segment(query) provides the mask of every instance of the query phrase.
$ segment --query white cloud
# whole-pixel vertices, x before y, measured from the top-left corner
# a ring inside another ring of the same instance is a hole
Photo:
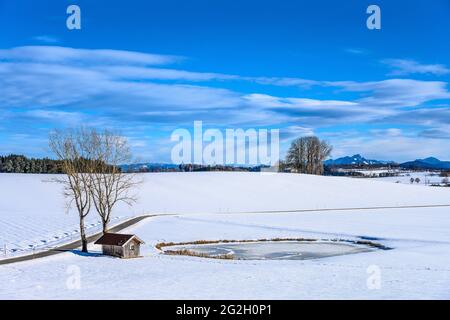
[[[311,136],[315,135],[314,129],[310,127],[296,125],[292,125],[287,127],[280,130],[280,137],[281,141],[290,141],[295,138],[307,136]]]
[[[401,129],[397,128],[390,128],[386,129],[373,129],[369,131],[372,134],[376,136],[389,137],[398,137],[402,135],[403,133],[403,131]]]
[[[303,88],[308,88],[313,86],[337,88],[343,91],[352,92],[360,92],[367,95],[353,101],[362,105],[375,107],[380,107],[399,108],[417,106],[428,101],[444,99],[450,99],[450,93],[447,89],[447,83],[442,81],[427,81],[407,79],[392,79],[377,81],[358,82],[354,81],[319,81],[296,78],[246,78],[247,80],[259,83],[281,86],[295,86]],[[256,94],[252,98],[269,100],[272,98],[264,97],[264,94]],[[333,106],[339,101],[331,101]]]
[[[448,145],[448,140],[442,139],[431,139],[415,136],[405,136],[403,135],[394,137],[390,136],[383,137],[363,136],[362,135],[353,138],[330,140],[334,148],[333,153],[333,158],[359,153],[368,158],[383,160],[389,160],[401,162],[407,161],[419,158],[425,158],[430,156],[434,156],[444,160],[450,159],[450,149],[442,146]]]
[[[186,82],[244,79],[236,76],[213,73],[201,73],[172,69],[153,68],[135,65],[136,59],[130,58],[128,53],[120,51],[121,58],[116,64],[107,65],[88,54],[91,50],[81,49],[69,49],[70,54],[63,54],[45,61],[45,55],[40,57],[41,62],[22,61],[26,56],[22,49],[17,51],[13,49],[0,51],[0,56],[7,57],[7,61],[0,62],[0,83],[2,90],[0,101],[1,108],[20,107],[43,109],[52,107],[65,108],[61,111],[80,112],[95,110],[96,118],[111,118],[126,119],[130,122],[145,122],[170,123],[203,119],[216,123],[265,125],[295,122],[303,126],[312,124],[316,126],[331,125],[353,121],[365,122],[396,116],[400,113],[397,109],[408,106],[416,106],[427,101],[449,97],[445,82],[437,82],[399,79],[371,82],[355,82],[351,81],[329,82],[324,81],[317,84],[323,86],[340,88],[344,91],[361,92],[367,96],[353,100],[324,100],[299,97],[278,97],[260,93],[244,94],[227,89],[179,83]],[[26,53],[38,54],[43,50],[49,53],[50,47],[27,47]],[[116,61],[119,53],[108,50],[102,53],[107,61]],[[75,54],[81,64],[66,64],[71,54]],[[177,83],[158,83],[136,80],[175,80]],[[292,78],[286,78],[286,85],[295,83]],[[244,78],[251,82],[262,78]],[[56,47],[56,53],[61,53],[60,47]],[[300,78],[297,84],[306,82]],[[98,51],[92,50],[92,55],[96,55]]]
[[[422,137],[434,139],[450,139],[450,126],[446,126],[444,127],[432,128],[426,129],[420,132],[419,131],[419,136]]]
[[[368,82],[356,82],[352,81],[332,82],[327,82],[327,86],[340,87],[345,91],[356,92],[369,92],[368,96],[359,100],[359,103],[381,107],[398,107],[396,108],[417,106],[428,101],[450,98],[450,93],[447,89],[447,83],[438,81],[426,81],[407,79],[388,79],[388,80]]]
[[[53,36],[49,35],[41,35],[33,37],[34,40],[45,43],[55,43],[59,42],[59,39]]]
[[[128,133],[141,126],[144,132],[154,124],[169,126],[191,125],[193,120],[203,120],[205,124],[223,127],[246,127],[269,126],[282,128],[281,134],[284,138],[326,132],[323,128],[339,125],[376,123],[411,123],[422,126],[423,132],[417,139],[438,140],[442,124],[449,121],[450,108],[441,102],[441,107],[429,108],[420,105],[433,100],[450,99],[446,82],[397,79],[364,82],[346,81],[318,81],[299,78],[246,77],[209,72],[195,72],[154,66],[180,61],[178,57],[116,50],[99,50],[33,46],[0,50],[0,116],[10,124],[6,130],[13,132],[24,130],[26,126],[32,129],[82,123],[101,126],[116,126]],[[266,94],[266,87],[259,88],[253,93],[243,93],[221,87],[222,81],[245,81],[264,85],[336,88],[334,99],[314,99],[303,91],[297,96],[284,97]],[[336,141],[343,153],[360,143],[361,148],[370,152],[366,145],[383,149],[373,141],[388,141],[387,137],[411,147],[410,141],[415,139],[393,127],[383,132],[366,132],[363,138],[350,135],[336,137],[331,130],[328,136]],[[134,147],[144,150],[146,146],[137,134]],[[344,92],[345,99],[338,98]],[[399,152],[404,149],[397,146]]]
[[[280,86],[292,86],[304,88],[309,88],[314,86],[322,84],[318,81],[298,78],[280,77],[243,77],[240,79],[255,82],[260,84]]]
[[[427,126],[434,127],[438,126],[447,125],[450,123],[450,107],[437,107],[433,106],[428,108],[420,108],[409,110],[404,110],[401,112],[391,116],[379,120],[382,121],[392,123],[413,125],[418,126]]]
[[[397,111],[385,108],[372,108],[358,102],[338,100],[325,100],[301,98],[284,98],[261,94],[251,94],[244,97],[248,102],[251,105],[269,110],[278,114],[284,115],[288,121],[293,121],[302,125],[312,125],[316,126],[344,124],[350,121],[355,122],[365,122],[372,121],[377,119],[396,115]]]
[[[448,69],[445,65],[439,64],[421,64],[415,60],[401,59],[386,59],[381,62],[387,65],[393,70],[388,75],[400,76],[414,74],[430,74],[439,76],[440,75],[445,75],[450,73],[450,69]]]
[[[0,60],[8,60],[37,61],[49,63],[71,63],[75,62],[90,63],[109,64],[113,63],[120,64],[161,65],[168,64],[180,61],[182,57],[167,55],[162,55],[120,50],[102,49],[80,49],[56,46],[25,46],[9,49],[0,49]]]
[[[348,48],[344,50],[348,53],[350,53],[356,55],[360,55],[365,54],[368,52],[364,49],[356,48]]]
[[[229,75],[217,73],[194,72],[182,70],[158,68],[154,68],[130,66],[101,66],[94,69],[111,77],[119,79],[160,80],[194,81],[193,82],[201,81],[224,80],[232,80],[239,79],[239,77],[234,75]]]

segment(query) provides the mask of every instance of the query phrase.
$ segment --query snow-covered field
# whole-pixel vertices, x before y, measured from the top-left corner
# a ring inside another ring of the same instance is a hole
[[[439,176],[439,172],[419,171],[421,172],[414,171],[409,172],[402,172],[397,176],[392,177],[374,178],[380,181],[392,182],[396,183],[411,184],[410,178],[414,179],[418,178],[421,179],[419,183],[415,182],[412,184],[417,185],[424,185],[437,184],[441,184],[444,178]]]
[[[238,173],[204,173],[155,173],[143,174],[144,183],[139,190],[139,202],[131,208],[124,205],[118,205],[113,218],[113,223],[138,215],[146,213],[217,213],[255,211],[344,208],[352,207],[443,204],[450,203],[445,197],[449,190],[430,190],[408,186],[390,186],[372,181],[338,177],[321,177],[304,175],[284,174]],[[78,235],[78,215],[73,210],[67,213],[60,185],[51,182],[53,175],[0,174],[0,251],[7,247],[8,256],[30,253],[76,239]],[[101,230],[101,224],[95,212],[91,212],[87,219],[87,227],[89,234]]]
[[[379,182],[372,179],[359,179],[286,174],[230,173],[162,173],[144,175],[145,181],[140,190],[140,201],[131,209],[120,207],[116,213],[121,216],[129,216],[145,213],[177,213],[178,215],[151,217],[124,231],[135,233],[146,242],[142,249],[143,258],[128,260],[115,259],[94,254],[86,256],[71,252],[32,261],[0,266],[0,299],[35,298],[55,299],[62,298],[78,299],[101,298],[203,299],[249,299],[408,298],[450,298],[450,207],[276,213],[268,211],[370,207],[406,205],[435,205],[450,204],[450,188],[431,188]],[[160,241],[188,241],[199,240],[276,238],[313,237],[319,239],[370,239],[395,249],[326,258],[316,260],[266,261],[217,260],[192,257],[162,255],[153,246]],[[63,201],[57,187],[41,182],[43,176],[21,175],[1,175],[0,236],[25,242],[41,232],[57,231],[76,227],[76,215],[71,225],[63,211]],[[80,288],[72,284],[79,270]],[[91,244],[91,249],[98,253],[100,248]],[[36,230],[29,238],[28,230]],[[36,220],[29,220],[34,213]]]
[[[61,185],[50,181],[55,177],[51,175],[5,174],[0,173],[0,259],[5,258],[4,250],[7,249],[7,257],[28,254],[73,241],[79,238],[78,215],[73,211],[67,212]],[[94,213],[87,217],[86,228],[88,235],[102,230],[101,221]],[[119,211],[112,219],[113,224],[131,218],[129,212]]]
[[[389,169],[341,169],[342,172],[357,172],[368,178],[375,179],[379,181],[398,183],[407,184],[422,185],[443,184],[443,180],[444,178],[440,176],[441,171],[413,171],[409,170]],[[383,177],[378,176],[384,174],[395,174],[395,176]],[[411,183],[411,177],[415,180],[418,178],[421,181],[417,182]]]

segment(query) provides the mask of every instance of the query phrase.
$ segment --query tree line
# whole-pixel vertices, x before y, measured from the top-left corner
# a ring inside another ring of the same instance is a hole
[[[40,174],[38,173],[47,174],[58,174],[63,173],[62,162],[57,160],[46,158],[38,159],[40,158],[28,158],[22,155],[11,154],[6,156],[0,156],[0,173],[33,173]]]
[[[23,155],[12,154],[7,156],[0,156],[0,173],[19,173],[42,174],[64,174],[64,169],[63,162],[60,160],[56,160],[48,158],[29,158]],[[89,161],[91,160],[85,159],[81,159],[85,161]],[[121,170],[120,167],[117,169]]]
[[[243,166],[221,165],[213,165],[193,164],[189,163],[187,164],[180,164],[177,171],[184,172],[201,172],[218,171],[222,172],[227,171],[250,172],[259,172],[266,166],[258,165],[245,167]]]

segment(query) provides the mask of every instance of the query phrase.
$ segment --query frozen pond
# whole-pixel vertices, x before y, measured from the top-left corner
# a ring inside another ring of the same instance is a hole
[[[186,250],[198,254],[203,254],[211,256],[233,255],[235,259],[254,260],[299,260],[314,259],[349,254],[372,251],[373,249],[365,246],[340,242],[326,242],[316,241],[312,242],[302,241],[270,241],[266,242],[223,243],[188,245],[179,245],[167,247],[164,250]]]

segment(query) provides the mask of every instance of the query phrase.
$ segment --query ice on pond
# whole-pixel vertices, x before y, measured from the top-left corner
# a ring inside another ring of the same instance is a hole
[[[370,247],[340,242],[328,242],[316,241],[312,242],[300,241],[269,241],[265,242],[225,243],[180,245],[167,247],[166,250],[188,250],[195,253],[209,255],[207,256],[233,255],[235,259],[254,260],[302,260],[322,258],[326,257],[372,251]]]

